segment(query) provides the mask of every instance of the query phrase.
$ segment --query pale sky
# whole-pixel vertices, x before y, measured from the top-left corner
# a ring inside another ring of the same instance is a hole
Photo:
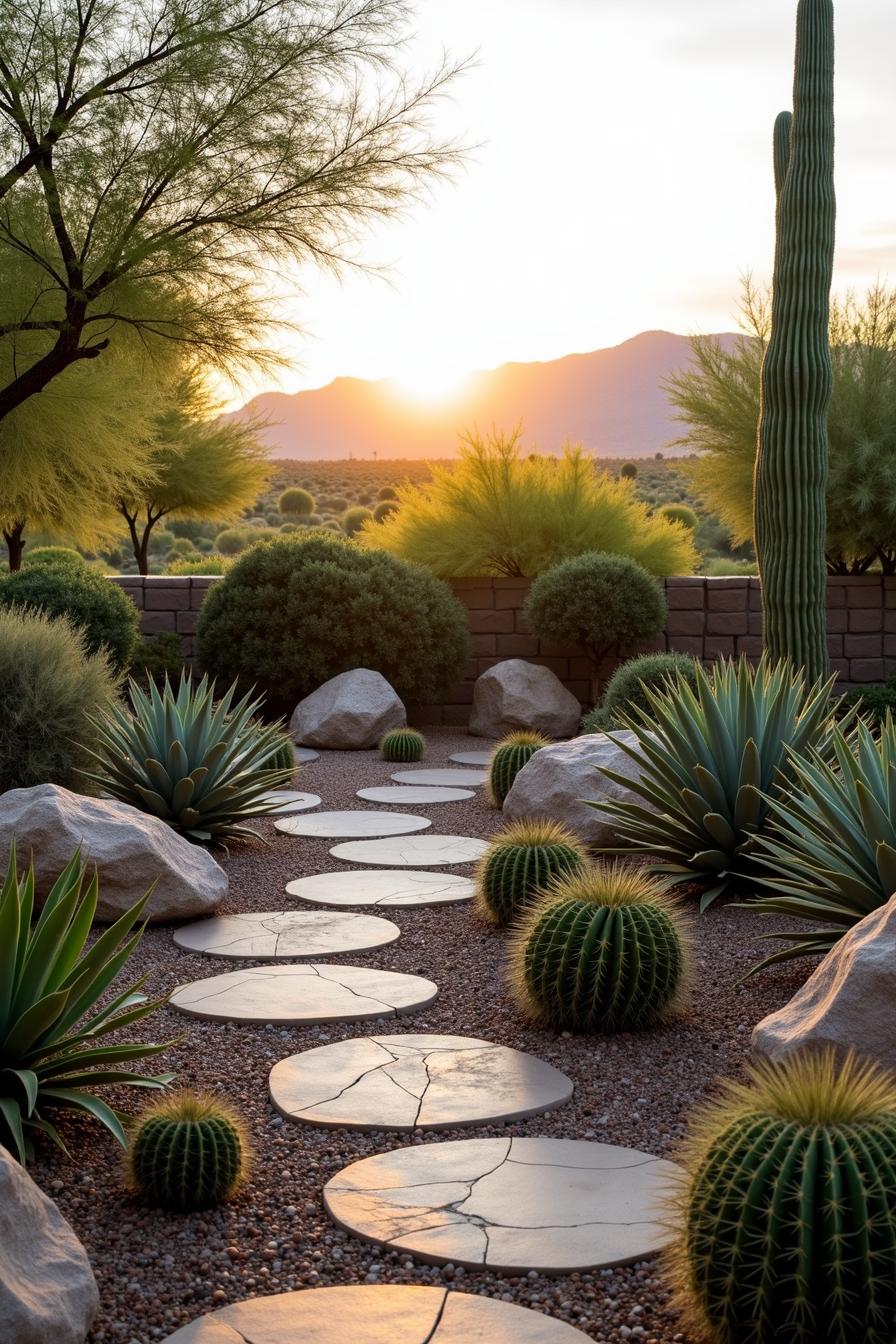
[[[304,297],[290,300],[286,309],[306,330],[288,344],[291,367],[279,380],[284,391],[320,386],[340,375],[401,378],[409,394],[445,396],[456,373],[516,360],[541,360],[618,343],[645,329],[685,331],[731,329],[741,272],[768,279],[773,245],[772,125],[791,97],[796,0],[420,0],[409,65],[422,69],[436,64],[443,46],[458,57],[478,50],[478,61],[438,113],[438,127],[481,145],[452,185],[441,185],[403,220],[379,228],[363,245],[366,258],[389,269],[389,283],[353,273],[341,282],[303,271]],[[896,13],[892,0],[841,0],[837,5],[837,159],[838,243],[835,288],[862,287],[880,277],[896,282]]]

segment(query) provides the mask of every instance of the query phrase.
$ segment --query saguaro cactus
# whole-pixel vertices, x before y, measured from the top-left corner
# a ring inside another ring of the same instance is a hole
[[[824,552],[826,518],[827,416],[833,379],[828,328],[835,234],[833,77],[834,71],[834,0],[798,0],[793,114],[783,112],[775,123],[774,144],[777,214],[771,336],[763,364],[755,489],[755,533],[763,593],[766,645],[773,660],[788,657],[813,680],[824,675],[827,667],[825,616],[826,570]]]

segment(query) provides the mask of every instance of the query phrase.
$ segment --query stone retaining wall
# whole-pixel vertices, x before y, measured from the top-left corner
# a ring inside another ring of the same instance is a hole
[[[537,640],[526,627],[522,608],[530,583],[524,579],[477,578],[452,581],[452,587],[469,612],[472,652],[463,680],[447,693],[442,704],[416,707],[412,719],[421,724],[466,725],[475,679],[490,666],[507,658],[520,657],[550,667],[585,706],[596,698],[591,665],[578,648]],[[761,594],[758,578],[673,577],[665,580],[668,614],[665,632],[652,642],[620,651],[623,658],[644,651],[676,649],[706,659],[743,654],[756,659],[762,650]],[[831,577],[828,581],[827,623],[831,666],[843,684],[878,682],[896,675],[896,577],[870,575],[852,578]],[[110,580],[124,589],[141,611],[141,632],[149,635],[171,630],[181,635],[185,658],[191,658],[198,611],[215,577],[121,576]],[[619,659],[610,659],[599,669],[598,682],[604,682]]]

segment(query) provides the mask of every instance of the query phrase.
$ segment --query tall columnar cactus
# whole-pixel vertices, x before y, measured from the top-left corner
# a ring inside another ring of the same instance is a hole
[[[489,791],[495,804],[501,808],[511,788],[518,773],[538,750],[549,744],[549,739],[538,733],[523,731],[518,731],[509,735],[496,746],[489,764]]]
[[[834,0],[798,0],[793,115],[782,113],[775,124],[774,143],[777,216],[771,335],[763,364],[755,489],[755,535],[762,584],[766,643],[773,660],[789,658],[813,680],[824,675],[827,665],[825,617],[826,570],[824,552],[826,519],[827,417],[832,385],[832,368],[828,329],[835,234],[834,159]]]
[[[144,1111],[138,1122],[128,1154],[128,1167],[132,1184],[148,1202],[171,1212],[191,1212],[213,1207],[230,1199],[245,1178],[248,1144],[242,1123],[231,1109],[213,1097],[191,1092],[183,1092],[166,1098]]]

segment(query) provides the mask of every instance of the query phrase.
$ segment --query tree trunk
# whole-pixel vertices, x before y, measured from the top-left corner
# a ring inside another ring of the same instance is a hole
[[[26,521],[22,520],[14,523],[10,530],[4,529],[2,533],[8,549],[8,560],[10,572],[16,572],[20,570],[26,542],[23,535]]]

